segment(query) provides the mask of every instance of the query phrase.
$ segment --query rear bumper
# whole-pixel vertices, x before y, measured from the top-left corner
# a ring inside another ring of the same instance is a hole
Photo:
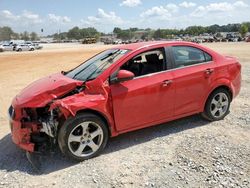
[[[232,84],[234,89],[233,94],[233,98],[234,98],[240,93],[241,85],[242,78],[241,75],[241,65],[239,64],[237,64],[238,68],[238,72],[235,77],[235,78],[232,82]]]

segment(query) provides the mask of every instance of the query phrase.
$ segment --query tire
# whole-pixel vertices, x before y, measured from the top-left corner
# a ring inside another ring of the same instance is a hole
[[[216,121],[224,119],[224,118],[228,113],[229,115],[229,110],[231,101],[231,97],[229,91],[223,88],[218,88],[220,89],[217,89],[211,93],[206,102],[205,108],[203,114],[202,112],[202,116],[206,119],[210,121]]]
[[[72,160],[77,161],[81,161],[89,159],[95,157],[101,153],[105,147],[107,143],[109,136],[107,125],[105,123],[101,118],[93,114],[89,113],[84,113],[76,115],[75,117],[70,118],[64,123],[59,131],[58,140],[59,147],[64,155]]]
[[[16,51],[21,52],[23,50],[20,48]]]
[[[34,48],[31,48],[30,51],[34,51]]]

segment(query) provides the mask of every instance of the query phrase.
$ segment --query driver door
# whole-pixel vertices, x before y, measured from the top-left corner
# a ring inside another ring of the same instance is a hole
[[[165,71],[163,69],[158,72],[150,73],[151,74],[140,75],[131,80],[110,85],[111,92],[113,105],[114,117],[117,130],[121,132],[126,132],[126,130],[130,130],[145,127],[159,123],[163,122],[169,118],[173,116],[175,86],[171,82],[173,78],[172,71]],[[141,58],[145,60],[145,57]],[[164,64],[166,61],[164,58]]]

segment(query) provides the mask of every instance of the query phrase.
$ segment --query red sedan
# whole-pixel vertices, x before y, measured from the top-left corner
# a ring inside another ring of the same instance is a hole
[[[241,78],[241,66],[236,58],[221,55],[208,48],[194,43],[182,42],[147,42],[124,45],[103,51],[72,70],[51,75],[34,82],[23,90],[14,98],[9,111],[11,129],[13,142],[28,152],[40,151],[46,152],[49,147],[58,143],[61,150],[66,156],[79,161],[91,158],[99,154],[105,147],[109,138],[127,132],[155,125],[187,116],[201,113],[203,117],[210,121],[222,120],[228,113],[231,101],[240,92]]]

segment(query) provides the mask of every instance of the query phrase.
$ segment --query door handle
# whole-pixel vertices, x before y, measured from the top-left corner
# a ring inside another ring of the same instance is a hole
[[[210,68],[209,68],[205,70],[205,74],[210,75],[214,72],[214,69]]]
[[[174,82],[171,80],[164,80],[162,83],[163,87],[165,87],[170,85]]]

